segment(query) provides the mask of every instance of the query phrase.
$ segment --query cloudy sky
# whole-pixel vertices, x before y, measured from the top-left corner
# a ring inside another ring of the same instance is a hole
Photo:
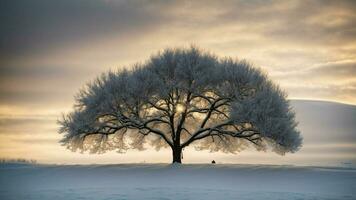
[[[192,44],[221,56],[228,56],[240,59],[245,59],[267,72],[271,78],[287,91],[290,99],[302,99],[332,101],[356,105],[356,1],[264,1],[260,0],[244,1],[130,1],[108,0],[44,0],[1,0],[0,8],[0,157],[34,157],[40,160],[48,160],[48,156],[35,154],[42,150],[43,146],[57,150],[62,148],[56,142],[59,137],[56,133],[57,126],[54,122],[61,112],[69,111],[73,103],[73,97],[79,88],[102,72],[112,69],[128,66],[139,61],[143,62],[153,53],[168,47],[187,47]],[[8,124],[18,124],[9,128]],[[31,145],[33,141],[40,146]]]

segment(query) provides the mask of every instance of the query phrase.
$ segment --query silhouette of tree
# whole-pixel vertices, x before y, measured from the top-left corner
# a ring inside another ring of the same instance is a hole
[[[172,149],[173,162],[181,163],[182,149],[192,144],[199,150],[218,151],[236,153],[251,145],[260,151],[268,148],[282,155],[287,152],[295,152],[301,147],[302,139],[296,128],[295,115],[286,99],[286,95],[277,85],[273,84],[261,70],[253,67],[245,61],[239,61],[228,58],[220,59],[214,55],[201,51],[194,47],[187,49],[168,49],[151,57],[145,64],[137,64],[128,69],[105,73],[92,82],[88,84],[77,94],[74,110],[59,120],[60,128],[59,132],[65,134],[61,142],[73,151],[80,150],[95,153],[102,153],[109,150],[116,150],[123,153],[130,148],[143,150],[146,143],[157,149],[168,147]]]

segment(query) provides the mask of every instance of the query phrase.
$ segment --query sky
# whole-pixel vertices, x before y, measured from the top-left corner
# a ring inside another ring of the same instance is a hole
[[[195,46],[223,57],[227,56],[238,59],[245,59],[269,74],[270,78],[281,86],[289,95],[289,99],[321,100],[356,105],[356,1],[317,1],[264,1],[260,0],[244,1],[130,1],[108,0],[65,0],[57,1],[25,0],[1,0],[0,8],[0,157],[13,158],[18,157],[33,158],[46,162],[70,163],[83,162],[101,162],[100,158],[67,151],[57,143],[61,137],[57,132],[58,126],[55,122],[61,113],[70,111],[74,102],[74,95],[83,85],[103,72],[113,69],[128,67],[137,62],[144,62],[153,54],[166,48]],[[145,153],[133,152],[122,156],[129,162],[142,162],[147,155],[167,155],[163,152],[153,154],[150,150]],[[109,162],[114,153],[106,154],[105,162]],[[204,156],[196,154],[197,159]],[[156,161],[165,160],[155,157]],[[53,152],[47,155],[44,151]]]

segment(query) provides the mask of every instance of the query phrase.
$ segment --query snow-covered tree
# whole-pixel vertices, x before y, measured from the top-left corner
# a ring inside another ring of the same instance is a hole
[[[88,84],[78,93],[73,111],[59,120],[60,128],[59,132],[65,134],[61,143],[74,151],[79,150],[100,153],[110,150],[116,150],[123,153],[130,148],[143,150],[146,144],[154,147],[158,150],[162,148],[172,148],[173,162],[181,162],[182,149],[192,144],[199,150],[221,151],[228,153],[235,153],[249,146],[255,147],[259,150],[270,149],[282,155],[287,152],[295,152],[301,147],[302,139],[296,127],[295,115],[286,99],[286,95],[277,85],[273,84],[261,70],[255,68],[245,61],[239,61],[228,58],[220,59],[215,56],[192,47],[188,49],[168,49],[151,57],[145,64],[137,64],[128,69],[105,73],[92,82]]]

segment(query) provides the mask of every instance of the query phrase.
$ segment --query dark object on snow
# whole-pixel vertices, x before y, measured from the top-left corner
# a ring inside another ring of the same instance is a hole
[[[216,163],[215,160],[211,160],[213,161],[210,163],[215,164]]]

